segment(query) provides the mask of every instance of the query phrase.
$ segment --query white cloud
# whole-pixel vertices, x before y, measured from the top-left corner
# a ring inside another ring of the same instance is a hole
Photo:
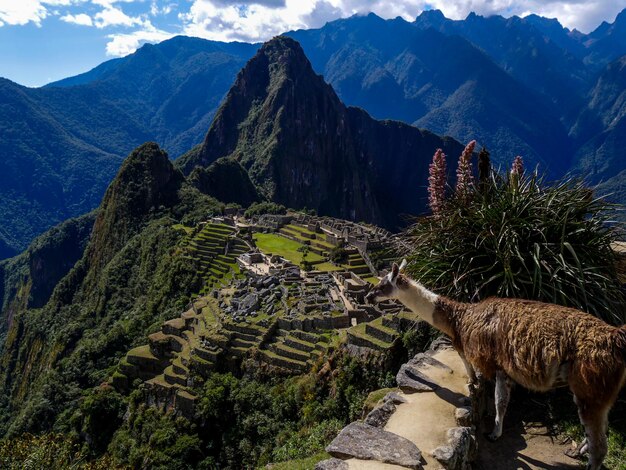
[[[292,29],[318,27],[331,20],[352,15],[373,12],[384,18],[393,18],[399,16],[411,21],[425,9],[439,8],[448,17],[454,19],[464,18],[472,11],[482,15],[502,14],[507,17],[531,12],[548,17],[557,17],[565,26],[577,28],[587,32],[593,29],[605,19],[612,20],[619,11],[626,7],[626,0],[458,0],[454,1],[446,0],[194,0],[189,12],[179,14],[185,33],[210,39],[260,41]]]
[[[9,25],[24,25],[30,22],[40,25],[42,20],[49,14],[40,1],[30,0],[0,0],[0,21]]]
[[[148,20],[143,23],[144,28],[140,30],[131,33],[117,34],[112,34],[108,36],[111,40],[106,46],[106,51],[107,55],[117,57],[124,56],[132,53],[144,43],[149,42],[159,42],[171,38],[174,34],[155,28]]]
[[[93,24],[91,17],[89,15],[82,13],[74,15],[68,14],[60,17],[61,20],[70,23],[86,26],[92,26]]]
[[[104,9],[96,14],[94,18],[94,23],[96,27],[100,29],[112,26],[124,26],[129,27],[137,25],[141,25],[143,21],[140,17],[131,17],[127,15],[120,9],[111,5],[109,5],[104,7]]]

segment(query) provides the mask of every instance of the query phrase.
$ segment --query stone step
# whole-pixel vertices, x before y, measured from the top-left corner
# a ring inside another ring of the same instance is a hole
[[[241,339],[245,341],[252,342],[258,342],[259,339],[258,336],[253,335],[236,331],[231,334],[235,338]]]
[[[182,359],[177,360],[179,361],[175,360],[172,363],[173,370],[176,374],[184,376],[187,376],[189,373],[189,369],[184,365],[183,364]]]
[[[154,356],[162,359],[174,357],[174,352],[179,352],[183,350],[184,341],[181,337],[169,334],[166,334],[161,331],[149,335],[148,337],[150,350]]]
[[[308,353],[303,353],[303,352],[288,346],[283,343],[273,343],[270,347],[273,352],[280,356],[299,361],[306,362],[310,357]]]
[[[268,350],[260,350],[260,355],[268,364],[287,369],[295,373],[302,373],[309,369],[309,365],[306,363],[301,361],[290,359],[286,357],[280,356],[272,351]]]
[[[398,333],[394,330],[386,327],[382,325],[382,320],[376,324],[375,322],[371,322],[366,324],[365,331],[369,335],[386,342],[391,343],[398,337]]]
[[[216,350],[211,350],[206,348],[195,346],[197,347],[192,348],[191,354],[197,355],[199,357],[207,361],[215,363],[217,360],[221,351],[220,349]]]
[[[173,335],[177,336],[182,337],[182,333],[186,328],[185,320],[179,317],[165,322],[162,327],[162,332],[165,334]]]
[[[325,449],[331,456],[342,459],[354,458],[401,466],[413,469],[423,469],[421,450],[411,441],[398,435],[373,426],[358,422],[353,422],[344,428],[334,440]]]
[[[135,348],[129,351],[126,356],[127,362],[135,366],[139,371],[143,371],[151,373],[159,373],[164,369],[167,364],[167,362],[156,357],[151,351],[149,345],[144,345]]]
[[[306,342],[302,340],[295,338],[296,337],[286,336],[283,342],[286,346],[295,349],[308,353],[315,349],[315,344],[313,343]]]
[[[318,335],[314,333],[302,331],[303,330],[293,330],[287,333],[303,341],[311,343],[315,343],[326,340],[323,336]]]
[[[178,374],[174,371],[173,366],[168,366],[164,371],[164,380],[168,383],[172,385],[176,385],[187,386],[187,379],[185,376]]]
[[[248,341],[245,340],[240,338],[236,338],[232,341],[231,345],[234,347],[239,348],[244,348],[248,349],[253,347],[257,344],[256,342]]]
[[[361,324],[347,330],[348,342],[357,346],[366,347],[380,351],[384,351],[392,346],[392,343],[386,342],[373,337],[365,333],[365,324]]]
[[[233,347],[229,348],[229,353],[233,356],[239,358],[247,356],[247,355],[250,350],[249,348],[245,347]]]
[[[190,357],[188,366],[190,370],[195,371],[204,377],[208,377],[210,373],[214,370],[215,366],[213,362],[204,359],[194,354],[193,353]]]

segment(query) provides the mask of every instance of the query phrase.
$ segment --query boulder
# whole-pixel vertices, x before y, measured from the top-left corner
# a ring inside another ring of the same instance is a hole
[[[408,363],[402,365],[396,377],[396,380],[399,388],[405,393],[428,392],[435,391],[441,387],[421,372],[418,368]]]
[[[354,458],[365,460],[371,460],[398,465],[413,469],[422,469],[421,458],[421,452],[414,443],[405,438],[376,427],[361,422],[354,422],[345,427],[335,439],[327,446],[326,451],[334,457],[345,459]]]
[[[469,427],[456,427],[448,430],[447,434],[448,444],[444,446],[439,447],[432,452],[432,456],[447,470],[469,470],[471,467],[471,462],[476,458],[477,446],[475,437]]]
[[[455,413],[455,420],[458,426],[469,427],[472,425],[472,408],[469,406],[464,406],[462,407],[456,408]]]
[[[396,392],[388,392],[383,399],[383,402],[391,402],[395,405],[396,405],[408,402],[407,401],[403,396]]]
[[[384,428],[392,414],[395,412],[396,408],[395,403],[388,401],[373,409],[365,418],[364,422],[369,425],[380,428]]]
[[[348,470],[349,466],[347,463],[342,460],[335,458],[331,458],[317,463],[314,470]]]
[[[423,353],[418,353],[407,363],[418,369],[421,369],[429,366],[439,368],[444,370],[451,374],[453,373],[452,369],[447,365],[432,357],[431,355]]]

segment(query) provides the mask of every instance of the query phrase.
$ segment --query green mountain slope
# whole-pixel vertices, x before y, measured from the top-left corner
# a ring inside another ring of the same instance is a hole
[[[31,254],[4,263],[15,265],[0,272],[13,274],[4,280],[6,338],[0,357],[0,391],[2,395],[1,432],[49,429],[59,415],[72,409],[84,389],[98,385],[125,352],[155,324],[159,324],[179,312],[192,292],[199,290],[200,282],[194,264],[184,259],[178,244],[186,233],[177,226],[180,222],[193,224],[212,211],[220,211],[223,206],[187,185],[178,171],[173,168],[166,153],[154,144],[144,144],[130,155],[109,187],[93,224],[93,232],[83,253],[81,249],[94,216],[71,224],[47,238],[73,239],[74,253],[80,258],[66,275],[67,265],[55,263],[59,271],[51,275],[45,268],[40,274],[47,282],[38,281],[38,247],[34,245]],[[16,274],[32,284],[30,298],[37,300],[36,305],[14,288]],[[54,261],[54,253],[61,253],[52,243],[43,243],[53,251],[40,256]],[[56,284],[47,303],[45,298],[52,284]],[[53,282],[64,274],[60,282]]]

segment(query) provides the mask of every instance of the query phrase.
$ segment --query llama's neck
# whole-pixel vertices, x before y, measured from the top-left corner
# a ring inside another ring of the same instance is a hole
[[[435,323],[434,316],[437,301],[440,297],[413,280],[409,280],[408,287],[401,289],[398,298],[399,301],[413,312],[420,316],[420,318],[433,326],[438,327]]]

